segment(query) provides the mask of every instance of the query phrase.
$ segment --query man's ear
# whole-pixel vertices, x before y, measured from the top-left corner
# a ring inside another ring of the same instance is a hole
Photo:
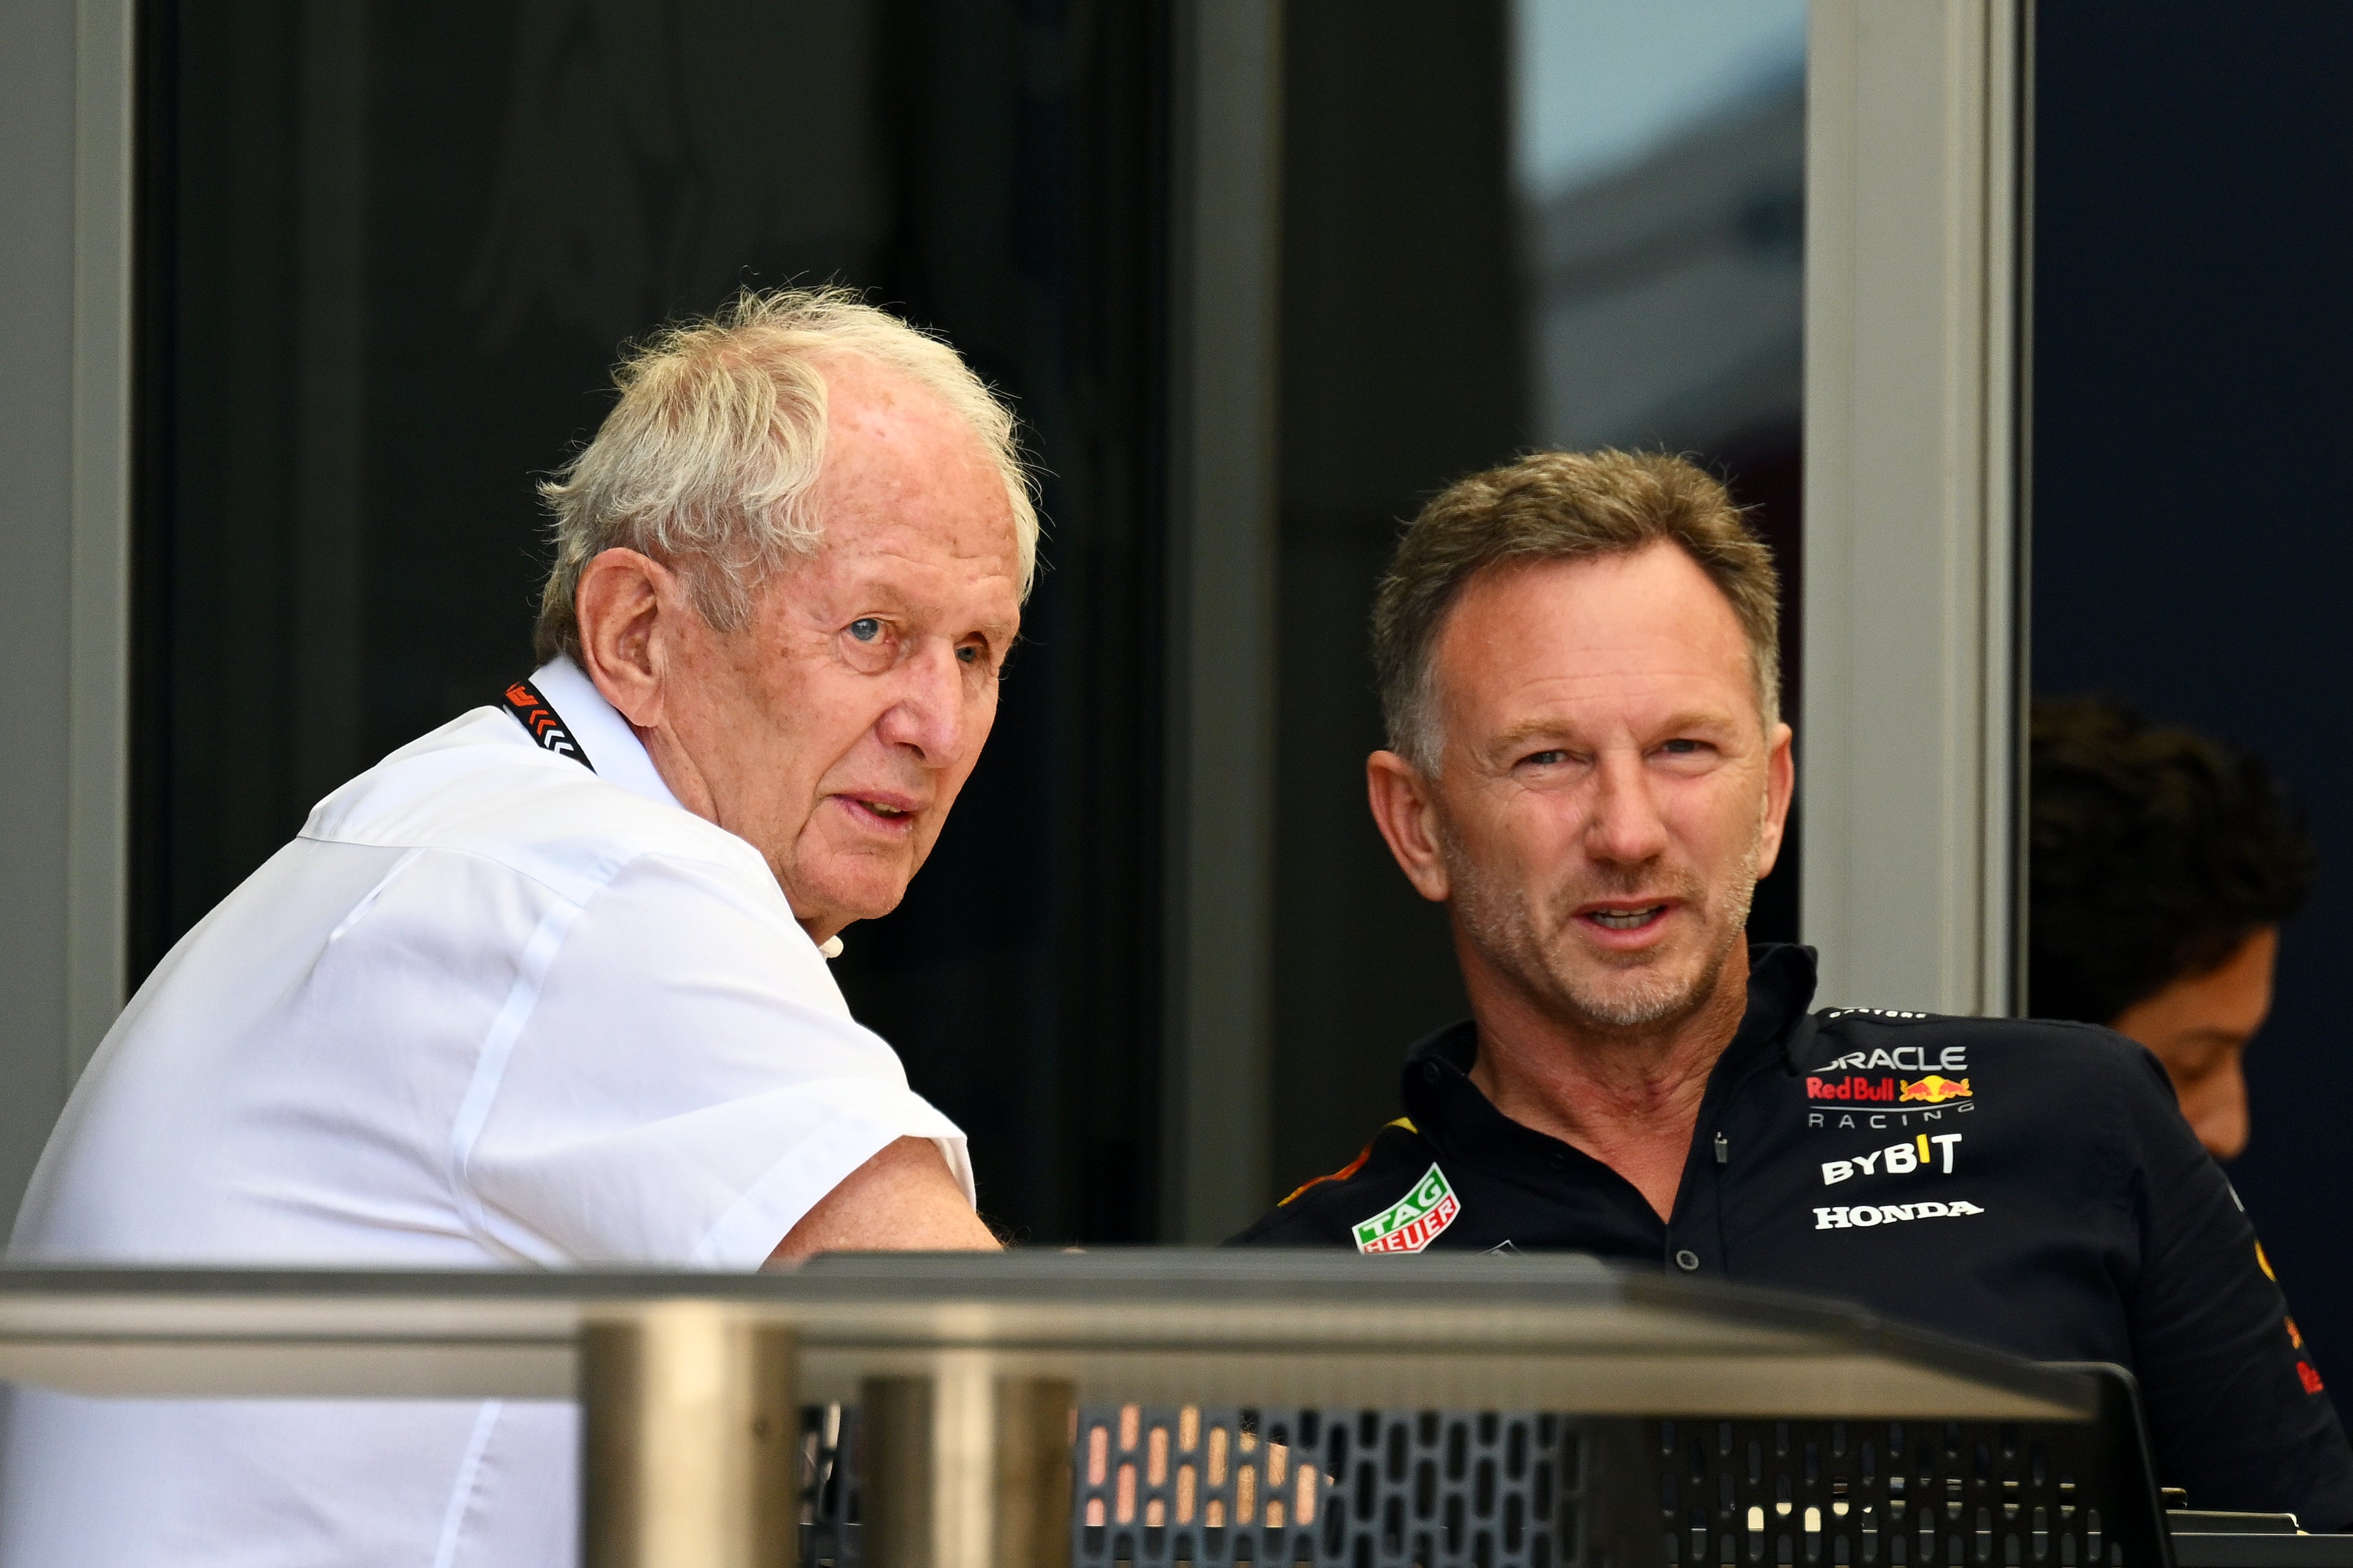
[[[1436,804],[1429,783],[1405,758],[1384,749],[1369,754],[1366,768],[1369,804],[1373,816],[1398,863],[1421,897],[1440,903],[1449,898],[1451,885],[1436,839]]]
[[[1786,723],[1778,724],[1771,735],[1757,871],[1759,880],[1773,869],[1785,837],[1787,817],[1792,803],[1794,786],[1793,730]]]
[[[584,568],[574,594],[583,668],[607,700],[635,727],[649,728],[660,722],[668,638],[663,634],[685,605],[676,573],[651,558],[630,549],[614,548],[600,552]]]

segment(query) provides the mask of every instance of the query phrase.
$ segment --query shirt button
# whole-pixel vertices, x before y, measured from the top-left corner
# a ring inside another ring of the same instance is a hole
[[[1674,1255],[1674,1262],[1679,1268],[1686,1272],[1695,1271],[1700,1268],[1701,1260],[1695,1252],[1686,1248],[1678,1250]]]
[[[1555,1150],[1549,1156],[1549,1164],[1555,1171],[1564,1170],[1567,1163],[1567,1156],[1564,1151]]]
[[[1421,1074],[1426,1082],[1435,1085],[1440,1081],[1443,1077],[1443,1068],[1437,1061],[1424,1062]]]

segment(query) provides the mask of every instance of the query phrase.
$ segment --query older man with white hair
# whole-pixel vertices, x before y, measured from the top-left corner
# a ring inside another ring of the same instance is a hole
[[[320,803],[301,833],[183,939],[132,1002],[79,1083],[36,1173],[12,1242],[18,1259],[153,1264],[553,1268],[588,1262],[743,1271],[832,1248],[987,1248],[959,1130],[911,1090],[890,1047],[854,1023],[825,965],[844,926],[891,910],[924,859],[986,741],[1034,563],[1037,526],[1008,414],[949,348],[839,290],[747,295],[718,320],[661,332],[620,369],[621,396],[592,443],[547,487],[558,548],[538,627],[542,666],[499,698],[396,752]],[[0,1555],[8,1564],[564,1564],[576,1555],[574,1412],[551,1404],[114,1403],[22,1391],[12,1412],[0,1489]]]

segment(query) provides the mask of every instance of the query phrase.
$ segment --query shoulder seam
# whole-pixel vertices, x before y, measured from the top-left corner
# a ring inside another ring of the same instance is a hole
[[[1367,1162],[1381,1131],[1398,1127],[1418,1136],[1418,1130],[1409,1118],[1400,1117],[1385,1124],[1363,1148],[1355,1158],[1337,1171],[1314,1178],[1297,1187],[1276,1205],[1278,1210],[1289,1205],[1312,1188],[1328,1183],[1344,1182],[1355,1176]]]
[[[591,900],[625,868],[639,861],[667,861],[682,865],[700,866],[732,874],[743,874],[747,868],[732,858],[714,852],[615,843],[610,855],[601,859],[601,871],[583,878],[595,885],[583,895],[554,884],[538,872],[511,858],[474,845],[431,839],[420,842],[406,836],[384,838],[314,834],[305,829],[293,836],[298,840],[322,845],[458,855],[495,866],[542,887],[557,898],[584,902]]]

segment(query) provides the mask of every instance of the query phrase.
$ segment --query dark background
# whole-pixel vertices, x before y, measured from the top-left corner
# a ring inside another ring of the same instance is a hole
[[[2353,78],[2353,6],[2284,3],[2213,6],[2179,0],[2044,0],[2036,26],[2031,672],[2038,692],[2103,691],[2261,752],[2309,806],[2324,864],[2314,904],[2284,930],[2274,1013],[2248,1058],[2253,1142],[2229,1171],[2261,1233],[2324,1374],[2353,1381],[2353,1267],[2343,1218],[2353,1066],[2339,1010],[2353,927],[2353,733],[2343,721],[2353,541],[2334,468],[2353,429],[2353,132],[2345,84]]]
[[[532,486],[603,417],[617,344],[678,313],[712,310],[740,286],[839,279],[940,331],[1016,403],[1042,469],[1050,534],[995,734],[933,859],[897,914],[851,931],[837,972],[857,1014],[898,1047],[914,1083],[970,1132],[985,1214],[1035,1239],[1145,1240],[1156,1213],[1159,678],[1166,80],[1164,6],[1126,0],[491,0],[353,5],[327,0],[155,0],[143,14],[141,415],[135,552],[133,982],[342,781],[527,673],[543,537]]]

